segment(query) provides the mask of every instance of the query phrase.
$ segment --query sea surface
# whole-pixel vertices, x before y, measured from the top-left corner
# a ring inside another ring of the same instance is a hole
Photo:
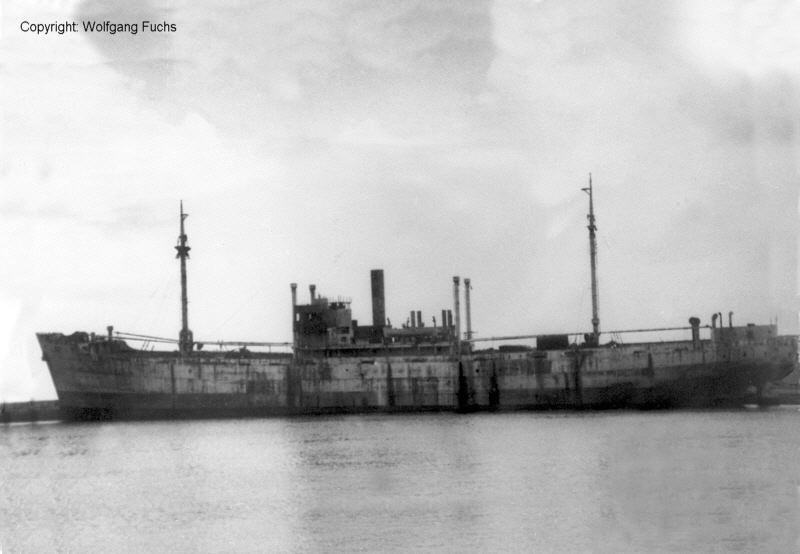
[[[654,552],[797,552],[800,523],[800,414],[796,406],[735,411],[557,412],[482,414],[353,415],[332,417],[83,424],[53,423],[0,425],[0,549],[4,554],[43,552]]]

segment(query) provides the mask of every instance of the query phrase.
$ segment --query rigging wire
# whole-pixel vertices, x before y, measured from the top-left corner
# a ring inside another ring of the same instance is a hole
[[[163,290],[157,310],[153,328],[160,328],[166,312],[167,312],[166,305],[167,303],[179,298],[180,292],[179,277],[173,273],[170,273],[168,280]],[[176,322],[179,315],[177,301],[174,311]],[[170,307],[170,312],[173,312]]]
[[[161,278],[159,279],[159,283],[149,296],[146,302],[141,307],[136,316],[132,322],[132,326],[136,326],[142,318],[144,314],[152,313],[151,306],[154,302],[154,298],[159,306],[162,304],[165,296],[165,292],[168,288],[169,283],[172,279],[172,272],[171,268],[163,268],[161,274]]]
[[[255,297],[263,292],[267,288],[265,283],[261,288],[257,290],[248,298],[228,317],[210,333],[211,337],[215,335],[229,322],[241,312],[244,310],[245,306],[251,304]]]
[[[583,308],[586,295],[585,296],[586,289],[584,289],[584,293],[580,295],[580,301],[576,317],[580,319],[583,315]],[[577,344],[579,338],[582,338],[582,335],[580,331],[575,331],[576,341]],[[575,328],[580,329],[582,325],[578,322],[576,322]]]

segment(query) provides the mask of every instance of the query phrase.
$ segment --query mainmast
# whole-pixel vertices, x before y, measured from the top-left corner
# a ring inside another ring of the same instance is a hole
[[[588,219],[589,223],[588,227],[589,231],[590,247],[591,271],[592,312],[592,322],[593,330],[592,337],[594,345],[598,345],[600,332],[599,328],[598,303],[597,270],[597,262],[596,229],[593,207],[593,194],[591,172],[589,175],[589,187],[581,189],[588,194],[590,198]]]
[[[187,237],[184,230],[184,221],[188,215],[183,212],[182,200],[181,202],[180,209],[180,227],[179,244],[175,247],[178,253],[176,257],[180,258],[181,278],[181,297],[182,319],[182,326],[179,337],[179,348],[181,353],[185,354],[191,352],[193,345],[193,336],[188,327],[188,307],[187,284],[186,260],[189,256],[190,247],[186,245]]]

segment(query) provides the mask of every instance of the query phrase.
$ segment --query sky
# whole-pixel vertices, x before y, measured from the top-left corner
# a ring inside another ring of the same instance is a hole
[[[290,341],[292,281],[305,303],[310,282],[324,296],[351,298],[354,318],[371,323],[370,269],[384,268],[387,315],[397,327],[414,309],[427,321],[453,305],[452,276],[471,277],[472,323],[477,337],[592,330],[586,186],[591,172],[595,194],[601,330],[683,326],[696,314],[707,325],[712,313],[734,311],[734,324],[777,322],[782,333],[798,333],[798,151],[800,64],[800,2],[792,0],[635,2],[631,0],[348,1],[32,1],[3,1],[0,51],[2,114],[0,188],[0,401],[56,398],[35,332],[119,331],[177,338],[180,327],[179,265],[175,257],[180,201],[184,203],[191,256],[188,263],[189,323],[197,340]],[[23,23],[78,22],[78,32],[46,35],[22,31]],[[83,32],[84,21],[139,24],[137,34]],[[144,21],[175,24],[175,32],[143,32]]]

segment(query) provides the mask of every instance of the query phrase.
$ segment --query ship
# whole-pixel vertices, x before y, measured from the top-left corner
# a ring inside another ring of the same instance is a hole
[[[345,413],[446,411],[461,412],[508,410],[706,407],[738,405],[765,400],[768,384],[786,376],[798,367],[798,341],[796,335],[778,335],[777,324],[734,326],[730,312],[727,327],[720,312],[713,314],[710,325],[701,326],[700,318],[690,317],[689,326],[653,329],[635,329],[601,333],[598,311],[596,227],[591,176],[588,188],[581,189],[589,195],[588,220],[592,302],[592,330],[586,333],[525,335],[475,338],[471,328],[470,279],[463,280],[466,331],[461,326],[462,279],[453,276],[453,309],[442,310],[440,319],[426,326],[420,311],[411,311],[407,323],[394,328],[386,318],[383,269],[371,270],[372,325],[360,325],[352,318],[351,299],[317,296],[315,284],[310,285],[308,303],[299,302],[296,283],[291,284],[292,342],[196,342],[188,324],[187,263],[189,256],[183,202],[180,206],[180,232],[176,248],[181,272],[181,329],[177,339],[119,332],[109,325],[104,333],[37,333],[37,337],[54,384],[63,418],[81,420],[198,418],[307,415]],[[624,333],[682,331],[685,339],[642,342],[618,341]],[[481,342],[508,343],[482,349]],[[154,344],[169,343],[170,349],[156,350]],[[603,333],[616,339],[602,342]]]

